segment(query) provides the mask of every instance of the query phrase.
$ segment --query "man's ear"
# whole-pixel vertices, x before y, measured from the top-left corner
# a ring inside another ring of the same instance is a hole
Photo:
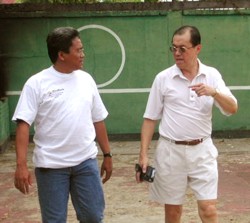
[[[59,51],[58,54],[58,59],[62,61],[64,61],[65,58],[63,57],[65,57],[65,53],[61,51]]]
[[[199,53],[201,51],[202,47],[202,45],[200,44],[198,45],[197,46],[197,52]]]

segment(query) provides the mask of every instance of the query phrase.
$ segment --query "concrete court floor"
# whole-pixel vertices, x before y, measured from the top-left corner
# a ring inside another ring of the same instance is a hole
[[[156,223],[164,223],[164,216],[163,207],[148,200],[148,183],[136,184],[134,176],[134,164],[138,161],[139,141],[112,141],[111,146],[113,150],[113,155],[114,169],[112,179],[104,185],[106,201],[105,218],[104,223],[147,223],[151,222]],[[218,210],[220,218],[219,223],[250,223],[250,138],[244,138],[242,139],[213,139],[219,151],[218,164],[219,162],[219,193]],[[15,167],[15,153],[12,141],[10,148],[4,153],[0,155],[0,222],[5,223],[39,223],[41,222],[35,179],[33,176],[33,185],[29,195],[23,195],[13,187],[13,178]],[[196,202],[191,191],[187,191],[186,199],[182,221],[184,223],[198,223],[200,221],[197,215]],[[69,202],[68,219],[67,223],[75,223],[77,222],[71,202]],[[32,171],[31,159],[33,146],[31,143],[28,156],[29,158],[29,165]],[[156,141],[153,141],[150,151],[150,157],[153,158],[154,149]],[[98,156],[98,160],[101,161],[101,156]]]

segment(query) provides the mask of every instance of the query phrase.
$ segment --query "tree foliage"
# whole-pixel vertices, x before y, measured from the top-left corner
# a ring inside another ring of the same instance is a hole
[[[56,3],[62,4],[67,3],[71,4],[80,3],[93,3],[104,2],[111,3],[128,2],[141,2],[141,0],[18,0],[15,2],[20,3]],[[148,1],[159,1],[157,0],[145,0]]]
[[[20,3],[86,3],[90,1],[88,0],[18,0],[15,2]],[[94,3],[97,0],[93,0]]]
[[[62,4],[69,3],[67,4],[84,3],[99,3],[103,2],[108,3],[115,3],[138,2],[161,2],[165,1],[166,2],[170,2],[192,1],[207,1],[205,0],[16,0],[16,3],[52,3],[59,4],[57,3]]]

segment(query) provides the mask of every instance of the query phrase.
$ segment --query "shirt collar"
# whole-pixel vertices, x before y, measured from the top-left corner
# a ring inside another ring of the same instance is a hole
[[[172,75],[172,79],[173,78],[177,76],[184,78],[182,77],[184,77],[183,74],[177,65],[176,64],[172,67],[174,68]],[[197,76],[204,75],[206,76],[207,75],[206,73],[206,69],[204,65],[203,65],[199,59],[197,59],[199,64],[199,68]]]

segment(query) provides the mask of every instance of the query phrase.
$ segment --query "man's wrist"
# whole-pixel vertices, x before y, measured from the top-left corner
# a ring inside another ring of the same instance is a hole
[[[113,155],[111,152],[106,152],[108,153],[103,153],[104,158],[107,157],[111,158]]]
[[[214,92],[211,96],[214,98],[219,94],[219,90],[216,88],[215,87]]]

